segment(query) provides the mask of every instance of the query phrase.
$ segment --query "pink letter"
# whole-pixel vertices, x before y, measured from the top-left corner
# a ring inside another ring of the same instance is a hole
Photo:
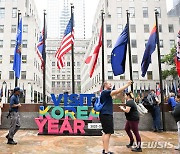
[[[79,130],[81,134],[84,134],[85,133],[84,129],[85,123],[83,120],[74,120],[74,134],[77,134],[78,130]]]
[[[62,126],[61,126],[60,131],[61,135],[64,131],[69,131],[70,134],[73,134],[73,132],[70,124],[68,120],[65,119],[63,122]]]
[[[53,134],[53,133],[58,134],[58,126],[59,120],[51,119],[49,119],[48,122],[48,133]]]
[[[43,132],[43,128],[45,124],[47,121],[47,119],[45,119],[35,118],[35,121],[38,126],[39,130],[39,133],[42,133]]]

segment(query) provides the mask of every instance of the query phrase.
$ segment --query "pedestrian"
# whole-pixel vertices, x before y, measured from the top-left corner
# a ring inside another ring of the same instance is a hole
[[[134,143],[134,139],[132,133],[133,131],[134,135],[135,135],[137,144],[136,147],[131,149],[131,151],[138,152],[142,152],[141,143],[141,139],[138,128],[139,120],[139,116],[138,112],[137,107],[134,101],[134,96],[132,92],[128,92],[126,93],[125,94],[126,104],[125,108],[124,106],[119,106],[122,111],[125,112],[126,120],[127,120],[125,126],[125,130],[128,136],[129,136],[130,142],[127,146],[127,148],[131,148],[132,147]],[[132,130],[132,132],[130,131]]]
[[[176,105],[177,104],[175,99],[175,95],[172,91],[171,93],[169,93],[168,103],[172,108],[173,110]]]
[[[20,126],[20,118],[18,110],[20,109],[18,108],[22,106],[21,105],[19,102],[20,89],[19,87],[15,87],[14,90],[14,94],[11,96],[10,101],[10,110],[9,108],[10,119],[11,119],[9,132],[6,136],[6,137],[8,140],[7,144],[17,145],[16,144],[18,143],[14,141],[13,138],[16,132],[19,130]]]
[[[172,112],[172,114],[174,117],[177,124],[178,132],[178,144],[175,148],[175,150],[180,150],[180,95],[178,92],[177,96],[177,100],[176,98],[177,104]]]
[[[160,102],[158,98],[155,93],[155,90],[150,90],[152,91],[148,94],[147,98],[149,102],[149,104],[153,105],[152,106],[152,111],[150,112],[152,116],[153,120],[153,124],[154,132],[162,132],[161,125],[161,116],[160,105],[159,107]]]
[[[0,98],[0,126],[2,123],[2,111],[1,111],[3,107],[2,100],[1,96]]]
[[[106,81],[103,85],[104,89],[101,94],[101,98],[100,99],[103,104],[104,102],[104,105],[100,112],[100,116],[99,114],[101,125],[102,125],[103,133],[102,135],[103,149],[102,153],[105,154],[113,154],[113,152],[109,152],[109,143],[111,135],[112,134],[114,133],[113,114],[113,104],[112,97],[122,92],[129,86],[132,84],[132,81],[128,81],[124,86],[118,89],[114,90],[112,90],[112,86],[110,82]]]

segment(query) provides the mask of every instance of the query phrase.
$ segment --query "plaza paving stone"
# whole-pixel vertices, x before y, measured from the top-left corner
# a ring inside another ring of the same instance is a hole
[[[5,137],[8,131],[9,130],[0,130],[0,154],[101,154],[102,148],[101,136],[66,136],[40,135],[36,135],[38,134],[37,130],[22,130],[18,131],[14,139],[19,143],[16,145],[10,145],[6,144],[7,140]],[[140,136],[141,134],[142,141],[148,144],[157,142],[161,142],[164,146],[169,143],[170,144],[177,145],[177,132],[166,132],[158,133],[147,131],[140,131]],[[112,151],[116,154],[125,154],[136,153],[130,151],[132,150],[127,149],[125,145],[129,142],[128,136],[127,136],[125,131],[121,131],[115,131],[115,133],[112,137],[110,143],[110,151]],[[159,148],[143,148],[142,154],[180,154],[180,151],[174,150],[174,147],[168,148]]]

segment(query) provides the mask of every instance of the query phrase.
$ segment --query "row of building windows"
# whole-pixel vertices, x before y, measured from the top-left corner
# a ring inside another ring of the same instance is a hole
[[[11,80],[15,78],[14,71],[9,71],[9,79]],[[26,79],[26,71],[21,71],[21,79]],[[0,80],[1,78],[2,72],[0,70]]]
[[[71,85],[71,82],[70,81],[66,82],[65,81],[59,82],[61,81],[54,82],[56,81],[52,81],[52,87],[64,87],[62,88],[69,87],[70,89]],[[81,82],[79,81],[78,81],[74,83],[78,86],[80,86]]]
[[[11,25],[11,33],[16,33],[17,29],[17,25]],[[23,25],[23,33],[28,33],[28,25]],[[4,25],[0,25],[0,33],[4,33]]]
[[[71,79],[71,76],[69,75],[68,74],[66,78],[64,74],[62,76],[59,75],[58,74],[56,79],[56,75],[52,75],[52,80],[58,79],[56,80],[64,79],[62,80],[68,79],[66,80]],[[78,74],[76,79],[79,80],[81,79],[81,76],[79,75]]]
[[[78,66],[79,68],[80,66],[80,62],[77,62],[77,65],[76,64],[76,62],[74,62],[74,66]],[[66,62],[66,66],[71,66],[71,62],[67,61],[69,62]],[[56,62],[52,62],[52,66],[56,66]]]
[[[5,18],[5,8],[1,7],[0,10],[0,18]],[[12,18],[17,18],[17,8],[12,8]],[[9,9],[9,8],[8,7],[8,9]]]
[[[22,48],[27,48],[28,42],[27,40],[22,40]],[[10,48],[15,48],[16,42],[16,40],[11,40],[10,44]],[[0,40],[0,48],[3,48],[3,40]]]
[[[134,80],[138,80],[139,78],[139,74],[140,76],[139,71],[133,71],[133,78]],[[149,80],[153,80],[153,75],[152,71],[147,71],[147,79]],[[111,80],[112,80],[114,76],[113,77],[113,72],[112,71],[108,71],[108,79]],[[120,78],[121,80],[125,80],[125,76],[123,75],[121,75]]]
[[[136,25],[135,24],[131,24],[130,27],[130,32],[132,33],[136,33]],[[168,24],[168,29],[169,33],[174,33],[174,25],[172,24]],[[144,33],[149,33],[150,31],[150,29],[149,24],[145,24],[144,27]],[[111,31],[111,24],[107,24],[106,27],[106,31],[107,33],[111,33],[112,29]],[[118,27],[118,33],[121,33],[123,30],[123,25],[122,24],[118,24],[117,29]],[[162,31],[162,26],[163,25],[159,24],[159,29],[158,29],[161,34],[163,30]]]
[[[137,40],[133,39],[131,41],[131,47],[133,48],[137,48]],[[112,40],[107,40],[107,48],[112,48]],[[175,40],[170,40],[169,43],[170,43],[170,47],[173,48],[175,45]],[[160,46],[160,48],[163,48],[164,46],[163,40],[159,40]],[[146,46],[146,45],[148,41],[149,40],[145,40],[145,48]]]
[[[148,7],[143,7],[142,9],[143,13],[142,11],[143,17],[144,18],[148,18],[149,16],[148,11]],[[135,7],[129,7],[129,13],[131,18],[135,18]],[[122,7],[117,7],[117,17],[122,18],[122,14],[123,10],[122,12]],[[161,8],[159,7],[155,7],[155,10],[157,10],[159,14],[159,18],[161,18]]]
[[[27,55],[22,55],[22,63],[27,63]],[[10,55],[10,63],[13,63],[14,61],[14,55]],[[0,55],[0,65],[2,63],[3,57],[4,56]]]

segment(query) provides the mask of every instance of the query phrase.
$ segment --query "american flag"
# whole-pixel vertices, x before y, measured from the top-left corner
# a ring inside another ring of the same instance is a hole
[[[73,22],[72,18],[71,18],[68,23],[68,24],[64,33],[64,37],[63,38],[60,46],[57,51],[55,56],[57,59],[57,66],[59,69],[63,68],[65,64],[64,61],[64,55],[71,50],[71,47],[74,42],[74,32],[73,28],[72,24],[73,26]]]
[[[42,56],[44,45],[43,39],[44,35],[44,29],[43,29],[40,35],[38,44],[37,45],[37,51],[36,49],[37,54],[41,61],[41,69],[43,69],[44,63],[43,57]]]

